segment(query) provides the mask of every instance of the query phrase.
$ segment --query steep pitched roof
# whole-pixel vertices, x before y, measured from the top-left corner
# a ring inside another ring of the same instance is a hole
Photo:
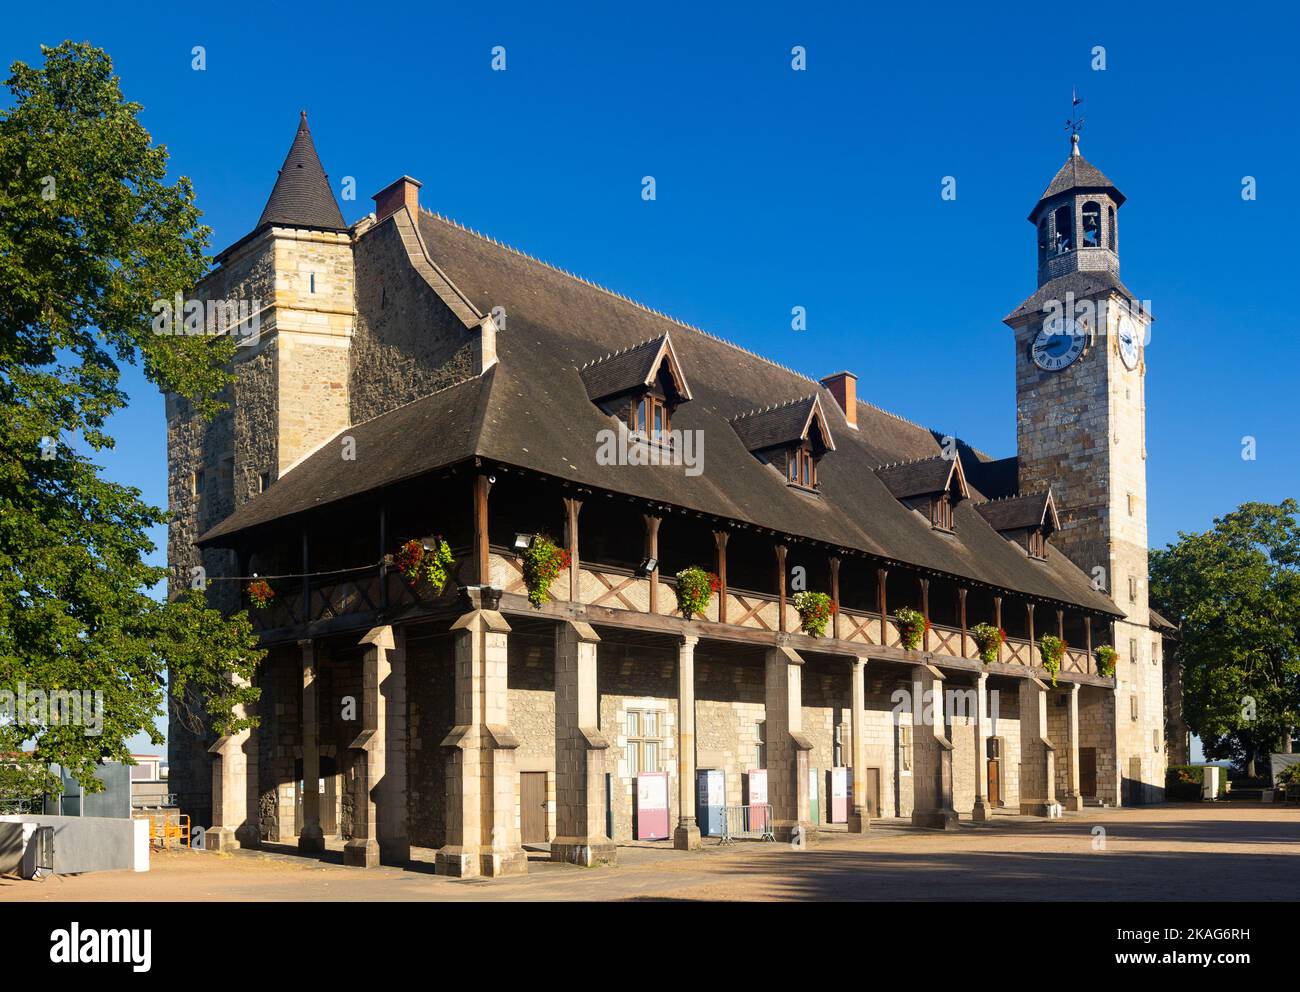
[[[346,226],[314,146],[304,109],[301,113],[299,127],[258,223],[258,229],[267,224],[331,230],[344,230]]]
[[[334,445],[323,447],[200,539],[205,544],[225,542],[236,532],[344,497],[352,487],[374,487],[472,457],[728,520],[743,521],[776,532],[1111,615],[1121,613],[1063,553],[1030,563],[1025,551],[996,533],[965,500],[954,508],[954,532],[940,534],[895,498],[873,469],[887,463],[940,456],[945,436],[859,401],[857,432],[848,430],[841,410],[821,384],[746,350],[423,211],[418,224],[427,251],[473,306],[484,312],[499,304],[510,314],[509,328],[497,336],[498,363],[484,376],[421,399],[383,417],[348,429],[357,440],[358,461],[342,467]],[[613,420],[590,400],[581,369],[596,355],[607,355],[667,334],[692,382],[694,401],[681,406],[673,418],[674,430],[697,432],[704,440],[702,474],[688,475],[681,466],[601,464],[596,439]],[[763,405],[782,409],[803,427],[815,407],[840,440],[835,453],[819,465],[820,500],[796,491],[755,457],[734,426]],[[452,423],[454,443],[443,444],[442,418]],[[276,506],[263,511],[258,504],[273,497]],[[359,431],[378,432],[364,444]]]
[[[1140,303],[1116,275],[1108,271],[1093,271],[1073,271],[1046,282],[1003,319],[1005,323],[1012,325],[1023,319],[1045,311],[1045,307],[1052,301],[1063,301],[1070,297],[1080,300],[1109,291],[1120,293],[1136,310],[1141,310]]]
[[[977,504],[975,508],[992,527],[999,532],[1040,527],[1047,523],[1049,530],[1059,530],[1059,522],[1050,488],[1044,492],[988,501]]]
[[[904,499],[948,491],[955,479],[960,497],[967,498],[969,492],[959,457],[950,458],[940,455],[924,459],[878,466],[874,472],[885,484],[891,493],[898,499]]]
[[[1114,200],[1118,208],[1126,199],[1110,179],[1084,158],[1078,150],[1077,135],[1072,146],[1072,153],[1055,175],[1029,215],[1029,220],[1033,220],[1044,201],[1072,190],[1105,190]]]
[[[815,393],[796,400],[749,411],[731,419],[732,426],[748,450],[757,451],[780,445],[793,444],[807,439],[814,423],[818,424],[825,448],[831,451],[835,448],[819,398]]]
[[[590,399],[595,401],[624,392],[651,385],[662,364],[666,361],[678,392],[683,400],[691,399],[690,390],[676,357],[669,335],[665,333],[657,338],[650,339],[628,348],[608,354],[583,366],[581,372]]]

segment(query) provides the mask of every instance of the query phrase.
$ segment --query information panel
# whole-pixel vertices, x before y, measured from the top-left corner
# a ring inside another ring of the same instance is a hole
[[[635,838],[639,840],[659,840],[669,837],[668,778],[667,772],[647,772],[639,775],[636,780],[634,816]]]
[[[697,821],[702,836],[720,836],[723,831],[724,808],[726,803],[725,774],[722,770],[700,770],[697,774]]]
[[[746,804],[752,807],[757,806],[764,806],[769,803],[768,792],[768,778],[766,769],[751,769],[747,774]],[[767,826],[767,810],[755,810],[751,812],[750,830],[760,830]]]
[[[812,767],[809,771],[809,814],[810,822],[818,825],[821,821],[820,792],[820,771]]]
[[[831,768],[830,823],[847,823],[848,817],[848,770],[844,767]]]

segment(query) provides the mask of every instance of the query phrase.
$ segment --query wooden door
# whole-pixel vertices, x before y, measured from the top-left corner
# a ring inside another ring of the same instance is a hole
[[[873,819],[881,817],[881,769],[877,767],[869,767],[865,769],[866,791],[865,803],[869,817]]]
[[[548,818],[546,801],[547,772],[522,772],[521,777],[521,789],[520,793],[521,813],[520,822],[522,844],[537,844],[549,841]]]
[[[1145,802],[1146,798],[1142,780],[1142,760],[1140,756],[1132,756],[1129,761],[1128,781],[1125,783],[1128,787],[1128,796],[1126,800],[1126,805],[1139,805]]]
[[[990,759],[987,763],[987,801],[990,806],[1001,806],[1000,779],[1000,759]]]
[[[1082,797],[1095,798],[1097,794],[1097,756],[1095,748],[1079,748],[1080,774],[1080,793]]]

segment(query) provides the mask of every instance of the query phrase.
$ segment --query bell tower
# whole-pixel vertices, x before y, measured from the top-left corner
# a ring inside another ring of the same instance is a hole
[[[1098,799],[1115,804],[1154,798],[1164,786],[1165,760],[1162,658],[1153,642],[1148,604],[1145,397],[1146,350],[1151,318],[1149,306],[1137,300],[1120,279],[1118,212],[1126,199],[1110,179],[1083,157],[1075,127],[1069,154],[1028,216],[1036,234],[1037,290],[1004,320],[1014,330],[1019,491],[1026,494],[1052,488],[1062,525],[1052,544],[1086,572],[1126,616],[1109,631],[1118,655],[1113,703],[1115,754],[1098,758]],[[1104,641],[1104,632],[1094,628],[1094,644]]]

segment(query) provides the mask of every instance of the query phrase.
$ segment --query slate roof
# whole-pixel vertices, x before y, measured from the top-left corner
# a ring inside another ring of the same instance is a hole
[[[1177,626],[1155,610],[1149,609],[1151,628],[1168,632],[1170,634],[1176,633],[1178,629]]]
[[[260,228],[268,224],[330,230],[345,230],[346,226],[314,145],[304,110],[293,142],[256,227]]]
[[[1011,456],[1000,459],[980,458],[976,452],[974,457],[963,457],[963,469],[969,485],[980,491],[991,500],[1017,495],[1018,491],[1018,456]]]
[[[977,504],[975,508],[992,528],[1000,532],[1039,527],[1048,515],[1050,495],[1049,490],[1039,493],[988,501]],[[1052,520],[1053,529],[1057,526],[1053,507]]]
[[[942,492],[949,488],[949,480],[953,473],[958,470],[958,461],[941,455],[914,461],[884,465],[876,468],[875,473],[885,484],[891,493],[899,500]]]
[[[510,315],[509,329],[497,335],[498,363],[484,375],[347,430],[356,439],[357,463],[343,463],[328,443],[200,539],[215,544],[242,530],[471,457],[759,527],[948,575],[1112,615],[1122,614],[1063,553],[1038,561],[991,528],[967,500],[956,504],[953,533],[937,533],[923,517],[900,502],[873,470],[882,464],[932,458],[941,454],[944,434],[916,425],[859,400],[856,431],[849,429],[833,397],[819,382],[422,210],[418,225],[429,254],[472,304],[484,312],[500,304]],[[689,476],[680,466],[598,464],[598,436],[615,422],[591,400],[582,371],[595,355],[607,355],[670,334],[682,368],[692,379],[694,399],[675,410],[673,429],[702,432],[703,473]],[[756,457],[747,445],[791,432],[774,426],[743,439],[734,426],[768,407],[801,427],[813,399],[840,444],[819,463],[820,498],[798,491]],[[972,489],[972,501],[986,498]]]
[[[811,394],[793,401],[749,411],[731,419],[730,423],[738,436],[749,451],[759,451],[777,446],[793,444],[805,439],[814,420],[819,420],[822,427],[822,438],[827,450],[836,450],[818,395]]]
[[[666,351],[672,353],[671,341],[667,333],[628,348],[608,354],[583,366],[581,372],[590,399],[596,401],[624,392],[649,385],[661,363],[660,356]],[[676,369],[677,388],[684,400],[689,400],[691,395],[683,373]]]
[[[1136,307],[1139,302],[1116,275],[1106,270],[1093,271],[1073,271],[1046,282],[1003,319],[1006,324],[1013,324],[1023,318],[1045,312],[1044,307],[1050,301],[1065,301],[1069,293],[1078,301],[1088,296],[1112,290],[1116,291]]]
[[[1077,142],[1072,148],[1072,153],[1055,175],[1029,215],[1032,222],[1044,201],[1072,190],[1105,190],[1114,199],[1116,207],[1120,206],[1126,199],[1110,179],[1078,153]]]

